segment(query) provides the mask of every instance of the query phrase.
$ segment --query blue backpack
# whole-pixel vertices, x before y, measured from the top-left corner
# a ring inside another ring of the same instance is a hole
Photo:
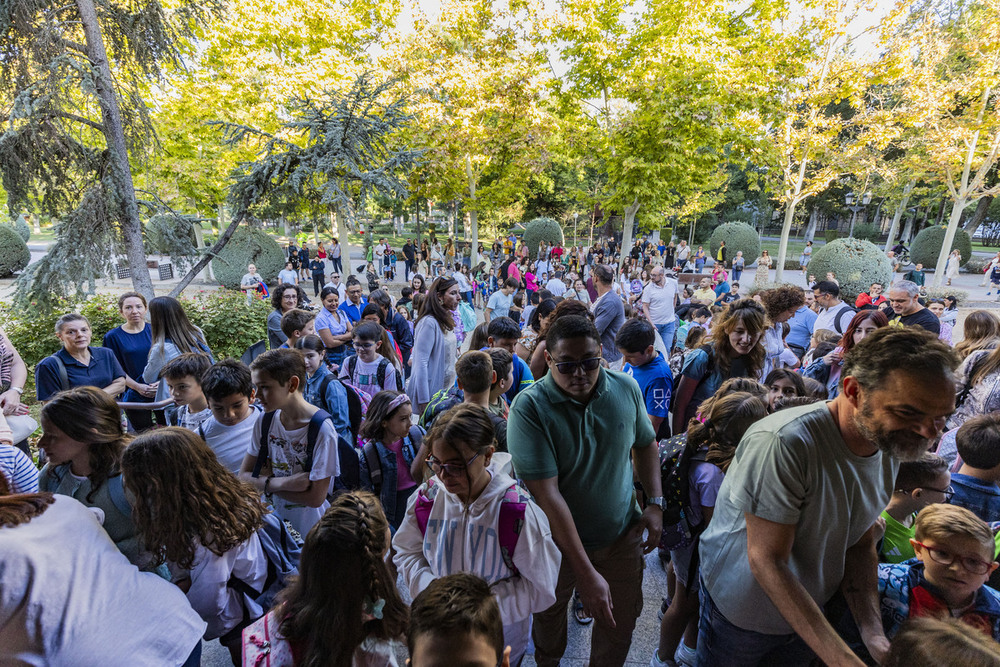
[[[267,572],[264,584],[259,591],[232,574],[227,582],[227,587],[232,588],[255,601],[266,611],[272,607],[277,595],[298,572],[301,550],[282,520],[276,514],[268,513],[264,517],[262,526],[256,532],[267,560]]]

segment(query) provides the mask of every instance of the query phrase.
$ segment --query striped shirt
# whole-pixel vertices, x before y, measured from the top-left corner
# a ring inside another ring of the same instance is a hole
[[[31,459],[19,449],[6,443],[0,443],[0,470],[10,484],[12,493],[16,494],[23,493],[39,492],[38,471]]]

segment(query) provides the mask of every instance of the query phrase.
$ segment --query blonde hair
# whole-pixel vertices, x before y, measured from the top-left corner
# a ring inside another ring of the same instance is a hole
[[[994,561],[996,554],[996,544],[992,530],[986,523],[969,510],[958,506],[947,504],[931,504],[919,512],[915,524],[915,538],[920,541],[930,538],[940,542],[945,542],[956,537],[966,537],[974,539],[980,543],[989,562]]]

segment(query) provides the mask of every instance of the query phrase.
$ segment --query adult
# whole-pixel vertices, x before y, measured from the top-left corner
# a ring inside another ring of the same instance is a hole
[[[474,306],[473,295],[474,292],[472,282],[469,275],[469,268],[463,264],[452,272],[451,277],[458,283],[460,295],[470,306]]]
[[[692,249],[688,246],[686,241],[682,240],[678,246],[676,254],[677,264],[677,269],[680,270],[685,266],[689,258]]]
[[[16,348],[11,342],[4,331],[0,328],[0,408],[11,430],[12,443],[28,453],[26,439],[39,425],[29,414],[29,407],[21,401],[28,375],[27,367]]]
[[[335,237],[331,239],[331,245],[329,251],[329,257],[331,264],[331,269],[333,274],[340,274],[343,270],[342,255],[343,249],[338,238]]]
[[[191,323],[179,301],[169,296],[153,298],[149,303],[152,344],[148,361],[143,373],[143,380],[148,383],[159,379],[160,371],[169,361],[185,353],[195,353],[208,355],[214,365],[214,358],[201,329]],[[167,382],[158,382],[156,400],[161,401],[169,397]]]
[[[679,378],[675,381],[675,391],[673,413],[673,434],[685,433],[689,420],[696,415],[702,402],[714,394],[724,380],[734,377],[759,378],[765,362],[765,351],[761,341],[766,325],[766,314],[762,305],[751,299],[742,299],[729,305],[721,321],[712,326],[711,342],[688,352],[685,357]]]
[[[959,270],[962,263],[960,251],[957,249],[953,249],[950,253],[946,262],[945,275],[947,279],[947,286],[951,286],[953,278],[957,278],[959,274]]]
[[[823,330],[829,330],[839,334],[844,333],[855,312],[851,307],[840,299],[840,288],[838,284],[829,280],[816,282],[813,288],[815,301],[821,309],[814,323],[814,331]]]
[[[247,272],[241,278],[240,285],[240,289],[245,292],[248,304],[252,301],[258,293],[263,291],[264,280],[257,270],[256,265],[252,263],[247,266]]]
[[[490,296],[485,309],[484,316],[484,321],[488,324],[492,318],[499,317],[508,317],[513,303],[513,296],[517,289],[518,284],[513,278],[508,278],[503,284],[501,288],[495,292]]]
[[[745,259],[742,251],[738,251],[732,262],[732,280],[735,282],[739,282],[741,278],[743,271],[745,268]]]
[[[408,367],[413,345],[413,335],[409,325],[409,321],[397,312],[393,306],[391,296],[384,290],[380,289],[373,292],[369,295],[369,303],[377,305],[381,313],[380,323],[391,335],[400,351],[404,367]]]
[[[712,287],[711,279],[708,277],[703,277],[699,283],[698,288],[693,292],[692,300],[697,302],[706,306],[712,305],[715,301],[716,295],[715,291]]]
[[[346,286],[341,278],[341,274],[339,270],[335,270],[330,274],[330,279],[324,286],[324,288],[329,287],[335,289],[338,293],[339,301],[343,302],[346,298]],[[322,292],[321,294],[321,300],[322,298]]]
[[[93,386],[101,389],[111,396],[118,396],[126,387],[126,374],[112,350],[101,347],[91,347],[92,332],[88,318],[76,313],[69,313],[60,317],[55,324],[55,333],[63,346],[55,353],[39,362],[35,373],[37,401],[46,401],[60,391],[81,386]]]
[[[790,330],[786,340],[787,345],[796,355],[801,360],[809,346],[817,316],[816,312],[811,309],[811,305],[815,303],[815,298],[812,290],[802,289],[803,303],[796,311],[792,318],[788,320]]]
[[[458,306],[460,298],[458,284],[453,278],[442,277],[435,280],[423,302],[414,328],[412,366],[407,391],[417,413],[420,414],[436,393],[453,385],[456,378],[455,368],[458,346],[455,329],[456,325],[452,313]]]
[[[945,312],[945,305],[943,299],[930,299],[927,303],[927,308],[938,318],[940,328],[939,339],[951,346],[953,342],[952,337],[953,325],[943,319]]]
[[[622,355],[615,343],[616,336],[625,319],[624,306],[621,299],[613,293],[614,275],[612,268],[607,265],[602,264],[595,267],[593,271],[594,283],[597,293],[597,297],[593,303],[592,308],[595,318],[594,324],[600,336],[602,357],[612,369],[620,370],[622,366]]]
[[[727,251],[724,239],[723,241],[720,241],[720,246],[718,250],[715,258],[715,262],[722,265],[723,267],[726,266],[727,258]]]
[[[668,351],[672,349],[672,343],[676,327],[676,317],[674,309],[678,302],[678,284],[675,278],[666,278],[665,269],[661,266],[652,268],[650,281],[643,289],[641,299],[641,306],[644,317],[655,327]]]
[[[326,363],[340,365],[351,347],[353,325],[347,314],[339,309],[339,293],[335,288],[328,286],[322,290],[320,297],[322,308],[316,318],[315,323],[315,332],[323,342],[325,349],[325,357]]]
[[[755,283],[759,285],[763,285],[769,282],[769,273],[772,263],[772,259],[767,250],[762,250],[761,256],[757,258],[756,263]]]
[[[325,282],[325,272],[326,266],[325,257],[320,257],[318,253],[309,263],[309,268],[311,273],[314,291],[314,296],[318,296]]]
[[[575,585],[585,613],[597,620],[591,638],[590,663],[611,667],[625,662],[641,606],[643,555],[657,545],[662,526],[662,496],[657,447],[639,387],[633,378],[601,368],[602,336],[586,316],[568,316],[557,319],[548,331],[546,357],[549,370],[546,377],[522,391],[512,405],[508,423],[508,441],[515,469],[549,520],[554,539],[563,556],[556,587],[556,603],[547,610],[534,615],[532,634],[535,646],[535,662],[541,667],[558,665],[567,643],[566,609]],[[633,489],[633,475],[637,476],[649,500],[641,512]]]
[[[786,349],[783,334],[784,324],[789,321],[804,304],[804,298],[800,288],[788,285],[784,285],[760,293],[760,297],[765,309],[770,326],[765,330],[763,341],[766,356],[764,368],[761,375],[761,379],[765,378],[772,369],[783,367],[779,359]]]
[[[347,278],[346,289],[347,299],[340,303],[339,309],[346,314],[352,324],[359,322],[362,317],[363,308],[367,305],[367,301],[363,295],[363,288],[356,276],[352,275]]]
[[[544,299],[528,311],[525,318],[526,323],[520,338],[515,346],[515,354],[528,363],[534,351],[538,340],[547,327],[558,304],[552,299]]]
[[[882,311],[865,310],[855,314],[836,347],[821,358],[815,359],[803,371],[803,375],[822,383],[826,387],[828,399],[835,398],[839,393],[841,373],[845,355],[855,346],[878,329],[888,325],[888,319]]]
[[[408,239],[401,249],[404,257],[404,281],[408,282],[410,273],[413,269],[416,257],[416,249],[412,240]]]
[[[291,260],[285,263],[285,268],[278,272],[278,280],[279,284],[282,283],[298,284],[298,273],[293,268],[293,264]]]
[[[883,293],[883,285],[878,282],[872,283],[868,292],[863,292],[859,294],[855,302],[855,308],[860,309],[876,309],[881,307],[887,302],[887,298]]]
[[[307,245],[304,241],[299,250],[299,264],[300,280],[307,280],[310,260],[310,252]]]
[[[147,325],[145,318],[147,303],[145,297],[136,292],[127,292],[118,299],[119,312],[126,323],[107,332],[103,338],[103,347],[111,350],[126,374],[126,391],[122,398],[123,402],[133,402],[144,403],[152,401],[157,391],[157,382],[147,384],[142,381],[142,372],[147,363],[152,343],[151,326]],[[153,426],[152,411],[137,409],[128,409],[125,413],[134,431],[145,431]]]
[[[566,299],[575,299],[589,306],[591,305],[592,301],[590,293],[583,280],[577,277],[573,282],[573,288],[564,293],[563,297]]]
[[[909,281],[900,281],[891,286],[889,293],[889,302],[896,317],[890,321],[895,325],[922,327],[936,336],[940,334],[940,320],[929,310],[919,302],[919,286]]]
[[[799,262],[802,275],[806,275],[808,265],[811,259],[811,255],[813,250],[813,240],[808,240],[800,256]]]
[[[289,283],[284,283],[277,286],[271,294],[272,311],[267,316],[267,330],[269,349],[276,349],[286,342],[287,337],[281,330],[281,320],[284,314],[294,309],[302,307],[306,302],[306,295],[302,287]]]
[[[593,315],[585,304],[572,300],[564,300],[559,302],[546,320],[533,345],[527,360],[533,378],[540,379],[546,374],[548,369],[545,354],[547,347],[546,337],[549,329],[557,319],[573,315],[586,317],[593,322]]]
[[[546,283],[544,287],[555,297],[563,297],[568,289],[563,279],[563,275],[561,271],[554,274]]]
[[[822,609],[838,590],[842,591],[868,651],[879,664],[888,650],[877,601],[876,520],[891,496],[900,461],[915,461],[929,449],[954,406],[953,389],[956,359],[948,347],[924,331],[886,328],[867,337],[845,357],[840,395],[831,402],[783,410],[756,423],[744,436],[718,493],[712,520],[701,538],[702,601],[697,653],[699,664],[733,666],[766,664],[809,665],[816,660],[829,665],[863,665],[824,617]]]

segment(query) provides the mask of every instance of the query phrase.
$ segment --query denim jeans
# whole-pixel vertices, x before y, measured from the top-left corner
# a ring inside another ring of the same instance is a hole
[[[697,645],[697,664],[703,667],[748,667],[760,665],[771,667],[810,666],[816,657],[813,652],[797,634],[771,635],[744,629],[733,625],[714,604],[703,581],[700,588],[700,614]]]
[[[673,340],[676,329],[676,319],[666,323],[654,324],[669,354],[673,346]]]

